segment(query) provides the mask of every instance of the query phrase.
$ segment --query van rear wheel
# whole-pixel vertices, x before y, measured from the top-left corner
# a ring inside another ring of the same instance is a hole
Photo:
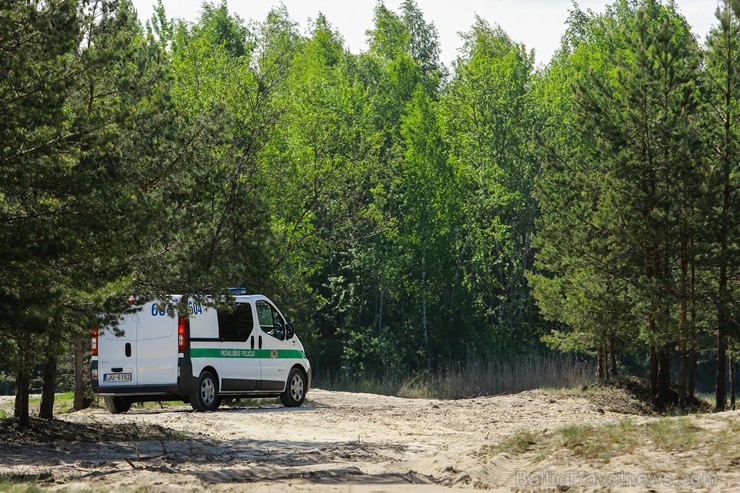
[[[106,407],[111,414],[118,414],[128,412],[132,404],[131,400],[123,397],[105,396],[104,401]]]
[[[214,375],[209,371],[205,371],[201,373],[195,393],[189,398],[192,408],[196,411],[201,412],[214,411],[218,406],[220,400],[218,396],[218,382]]]
[[[305,399],[307,387],[306,378],[303,372],[297,368],[293,368],[290,372],[285,390],[280,396],[280,399],[284,406],[289,407],[297,407],[301,406]]]

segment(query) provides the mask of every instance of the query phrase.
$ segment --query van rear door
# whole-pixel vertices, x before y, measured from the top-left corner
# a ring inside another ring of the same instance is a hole
[[[172,385],[177,383],[178,342],[177,337],[177,318],[172,308],[168,310],[160,303],[152,302],[146,304],[138,315],[138,335],[136,343],[136,361],[138,385]]]
[[[98,382],[99,386],[109,391],[114,391],[115,387],[125,387],[137,384],[136,363],[136,342],[139,324],[139,313],[123,315],[116,329],[109,327],[100,329],[98,333]]]

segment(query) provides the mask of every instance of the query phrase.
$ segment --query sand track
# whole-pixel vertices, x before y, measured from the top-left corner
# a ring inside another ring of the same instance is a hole
[[[480,452],[523,430],[542,435],[569,424],[600,424],[616,422],[627,417],[587,398],[540,391],[455,401],[404,399],[377,395],[311,390],[308,403],[297,410],[275,406],[253,407],[225,407],[214,413],[194,413],[187,405],[156,410],[135,407],[128,413],[114,416],[99,408],[60,416],[61,420],[93,426],[100,422],[131,430],[154,424],[175,433],[176,438],[145,440],[132,431],[129,439],[90,444],[81,442],[33,445],[3,445],[0,449],[0,473],[49,475],[43,486],[55,488],[119,491],[352,491],[356,492],[403,491],[449,491],[450,487],[507,491],[518,490],[517,475],[534,467],[531,458],[500,454],[493,459]],[[655,418],[631,416],[635,421]]]

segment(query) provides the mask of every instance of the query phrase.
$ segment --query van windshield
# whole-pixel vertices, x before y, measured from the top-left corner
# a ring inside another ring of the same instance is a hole
[[[283,340],[285,339],[285,323],[277,310],[265,301],[260,300],[256,302],[256,307],[258,315],[259,324],[262,331],[278,339]]]

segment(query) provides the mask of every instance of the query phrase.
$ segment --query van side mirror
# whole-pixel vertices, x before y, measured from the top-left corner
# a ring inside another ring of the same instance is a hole
[[[286,325],[286,339],[290,339],[294,337],[295,333],[294,331],[294,327],[293,323],[289,322]]]

